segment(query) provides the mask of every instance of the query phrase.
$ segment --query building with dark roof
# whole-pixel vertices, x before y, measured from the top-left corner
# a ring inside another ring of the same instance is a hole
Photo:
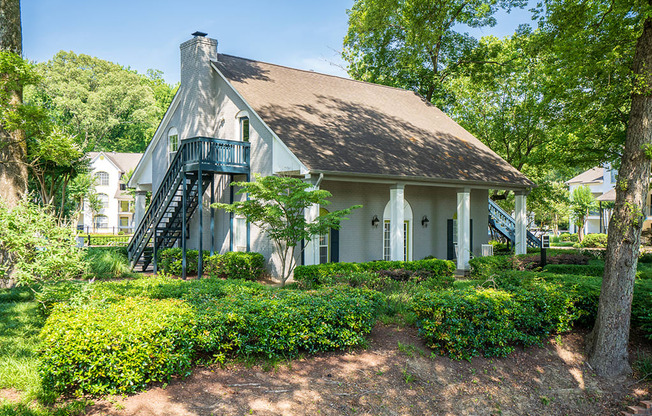
[[[139,191],[136,198],[136,217],[141,222],[131,254],[139,259],[148,241],[154,241],[155,249],[184,244],[183,234],[189,247],[219,251],[246,250],[261,252],[268,259],[271,273],[278,269],[278,255],[260,230],[238,218],[208,208],[207,200],[229,202],[240,196],[230,193],[229,182],[252,178],[254,173],[264,175],[293,175],[333,194],[329,207],[312,207],[305,214],[312,221],[324,209],[341,209],[356,204],[364,205],[343,222],[341,229],[307,243],[297,262],[305,264],[336,261],[415,260],[432,255],[456,260],[460,269],[467,269],[470,256],[479,252],[488,239],[488,189],[506,189],[516,192],[517,208],[515,237],[517,252],[526,252],[526,196],[533,186],[531,181],[433,105],[411,91],[326,75],[217,53],[217,40],[197,35],[181,45],[181,85],[129,183]],[[200,208],[178,208],[179,187],[186,187],[186,201],[195,197]],[[144,193],[152,190],[154,207],[144,210]],[[193,158],[193,174],[187,169],[187,157]],[[176,153],[185,145],[181,157]]]

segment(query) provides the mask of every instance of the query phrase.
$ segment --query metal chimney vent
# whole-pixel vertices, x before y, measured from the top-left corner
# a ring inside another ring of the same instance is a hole
[[[208,34],[207,33],[199,31],[197,31],[191,34],[191,35],[195,37],[204,37]]]

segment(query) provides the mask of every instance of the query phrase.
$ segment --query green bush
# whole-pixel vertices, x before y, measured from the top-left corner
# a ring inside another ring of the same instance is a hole
[[[168,382],[173,375],[189,375],[194,351],[194,329],[192,308],[178,300],[157,300],[137,298],[127,298],[119,302],[98,306],[94,304],[74,307],[62,304],[55,306],[42,331],[43,345],[40,356],[40,372],[44,389],[52,392],[99,395],[136,392],[155,382]]]
[[[41,372],[46,390],[79,394],[103,395],[139,391],[154,382],[166,382],[174,375],[188,376],[192,364],[198,360],[222,361],[228,357],[261,357],[272,359],[294,357],[302,351],[311,353],[361,345],[376,322],[376,314],[384,300],[382,295],[374,291],[341,287],[315,291],[300,291],[268,289],[257,283],[232,280],[205,279],[192,281],[173,280],[169,287],[162,277],[125,282],[88,283],[91,294],[78,292],[86,301],[55,304],[42,332],[44,344],[41,354]],[[150,297],[122,297],[142,292]],[[179,297],[184,299],[152,299],[156,297]]]
[[[113,248],[89,248],[86,255],[86,260],[88,267],[86,277],[89,278],[102,279],[119,278],[134,277],[136,274],[132,272],[130,263],[128,259],[125,247]]]
[[[455,280],[453,277],[433,277],[431,273],[427,272],[407,271],[403,269],[396,269],[377,272],[352,272],[334,275],[328,275],[320,278],[320,286],[326,286],[347,285],[354,288],[366,288],[386,293],[398,291],[404,291],[406,285],[417,285],[426,289],[433,290],[440,290],[452,287]],[[310,281],[298,281],[298,288],[303,289],[312,289],[317,286]]]
[[[426,259],[415,261],[378,261],[362,263],[330,263],[317,265],[303,266],[296,266],[294,273],[294,280],[302,283],[308,287],[317,287],[325,284],[329,284],[330,279],[334,276],[353,273],[368,272],[376,272],[401,269],[414,272],[427,272],[430,279],[434,279],[446,281],[451,279],[456,269],[454,262],[446,260],[432,259]]]
[[[641,253],[638,260],[639,263],[644,263],[649,264],[647,263],[652,263],[652,253]]]
[[[571,240],[571,234],[566,232],[565,233],[561,233],[559,237],[559,241],[562,242],[570,242]]]
[[[413,309],[417,316],[417,324],[420,334],[430,347],[454,359],[469,359],[477,355],[492,356],[504,356],[512,352],[515,344],[530,345],[540,344],[550,333],[566,331],[576,316],[571,298],[557,286],[549,285],[542,285],[533,290],[514,289],[510,291],[494,289],[481,289],[451,290],[427,293],[416,296],[412,304]]]
[[[512,269],[512,258],[509,256],[487,256],[485,257],[475,257],[469,261],[470,269],[470,275],[473,277],[487,277],[501,271]]]
[[[182,261],[183,253],[181,248],[168,248],[157,253],[158,267],[165,272],[177,276],[182,276]],[[196,275],[198,272],[198,257],[199,253],[198,250],[186,250],[186,273],[189,275]],[[203,251],[203,259],[207,259],[209,256],[209,251]]]
[[[262,254],[253,252],[228,252],[222,255],[217,254],[208,258],[206,262],[206,269],[209,276],[212,277],[249,280],[253,281],[261,279],[265,272],[265,259]]]
[[[587,234],[584,238],[581,243],[580,242],[581,247],[588,248],[606,248],[607,244],[607,235],[599,233],[594,233],[592,234]]]

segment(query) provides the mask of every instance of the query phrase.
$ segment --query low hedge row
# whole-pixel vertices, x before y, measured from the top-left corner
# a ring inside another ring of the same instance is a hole
[[[607,234],[599,233],[593,233],[585,235],[580,245],[581,247],[590,248],[607,248]]]
[[[544,272],[559,274],[568,274],[575,275],[592,276],[601,277],[604,272],[604,266],[594,265],[586,265],[564,264],[547,264],[543,269]]]
[[[383,297],[377,292],[362,289],[336,288],[314,291],[253,290],[249,287],[235,293],[224,290],[226,286],[213,279],[205,279],[195,292],[179,290],[175,293],[193,300],[116,296],[112,299],[103,299],[96,293],[84,304],[56,304],[42,331],[44,341],[40,356],[40,371],[45,389],[61,393],[102,395],[135,392],[154,382],[168,381],[173,375],[187,376],[193,363],[199,360],[222,361],[228,357],[262,356],[272,359],[294,357],[301,351],[316,352],[361,345],[375,323],[375,316]],[[208,290],[205,282],[212,282],[218,289]]]
[[[320,287],[327,287],[341,285],[346,285],[355,288],[364,288],[386,293],[405,290],[406,285],[416,286],[425,290],[440,290],[453,287],[455,279],[452,277],[445,277],[433,278],[429,272],[419,272],[407,271],[403,269],[375,272],[354,272],[332,275],[328,275],[320,278],[318,285],[310,281],[298,281],[296,287],[300,289],[314,289]]]
[[[203,256],[205,272],[211,277],[251,280],[257,280],[261,278],[265,272],[265,260],[263,255],[259,253],[249,252],[228,252],[223,255],[217,254],[210,256],[208,251],[204,251]],[[160,268],[166,273],[172,274],[178,276],[182,275],[182,252],[181,248],[169,248],[161,251],[158,255]],[[190,275],[196,275],[198,271],[198,250],[187,250],[186,255],[186,272]]]
[[[450,280],[452,285],[452,278],[456,268],[454,262],[446,260],[432,259],[425,259],[416,261],[377,261],[362,263],[333,263],[305,266],[297,266],[294,271],[294,280],[302,283],[308,286],[319,286],[331,283],[333,277],[354,273],[375,272],[384,272],[402,270],[403,272],[397,274],[405,274],[405,272],[412,272],[412,277],[419,279],[435,279],[445,282]]]
[[[430,348],[455,359],[469,359],[475,356],[504,356],[512,352],[516,343],[526,346],[539,344],[552,333],[567,331],[575,318],[576,314],[571,297],[556,285],[541,285],[527,290],[517,289],[510,291],[495,289],[479,289],[451,290],[421,294],[413,300],[412,307],[417,317],[417,324],[420,333]]]

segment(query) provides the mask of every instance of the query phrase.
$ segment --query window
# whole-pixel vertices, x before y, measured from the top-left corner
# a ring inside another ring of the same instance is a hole
[[[240,120],[240,140],[244,142],[249,142],[250,135],[249,118],[247,117],[242,117],[238,120]]]
[[[412,254],[411,250],[412,246],[412,227],[413,213],[410,205],[405,199],[404,204],[404,224],[403,233],[404,247],[403,260],[408,261],[412,260]],[[391,259],[391,255],[390,242],[391,238],[390,215],[390,203],[388,202],[384,210],[383,217],[383,222],[384,226],[383,231],[383,259],[387,261]]]
[[[330,230],[324,234],[320,234],[318,242],[319,248],[319,263],[323,264],[331,262],[331,245]],[[320,208],[320,216],[325,215],[329,213],[325,208]]]
[[[121,191],[125,191],[127,188],[126,184],[122,183],[120,183],[119,187]]]
[[[95,176],[97,180],[97,185],[104,186],[108,186],[109,184],[109,174],[106,172],[102,171],[95,173]]]
[[[108,217],[104,215],[96,215],[94,219],[94,228],[97,229],[104,229],[108,228]]]
[[[109,196],[106,194],[102,193],[98,193],[97,195],[99,200],[102,204],[102,208],[108,208],[109,204]]]
[[[131,210],[131,205],[130,201],[120,201],[120,212],[130,212]]]
[[[168,133],[168,149],[169,153],[176,153],[179,147],[179,137],[177,129],[175,127],[171,127]]]
[[[121,216],[119,219],[119,224],[120,228],[128,228],[129,226],[129,217]]]
[[[246,240],[247,242],[247,227],[246,218],[238,216],[234,218],[234,251],[246,251],[247,247]]]

